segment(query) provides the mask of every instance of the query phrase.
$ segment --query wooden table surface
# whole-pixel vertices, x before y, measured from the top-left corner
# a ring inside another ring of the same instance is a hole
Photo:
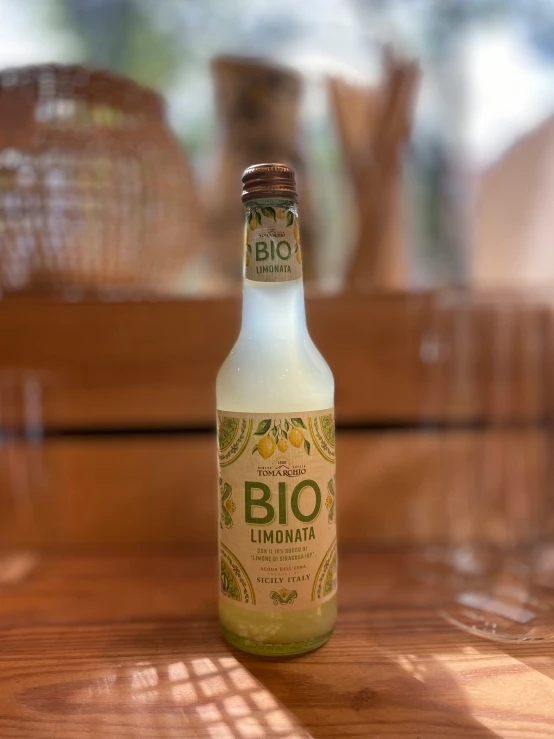
[[[554,737],[554,644],[506,646],[461,633],[442,620],[433,603],[440,585],[438,576],[424,575],[413,552],[392,551],[342,552],[340,619],[333,639],[317,652],[295,659],[270,661],[242,654],[228,647],[219,636],[216,617],[215,562],[210,553],[139,556],[52,556],[43,558],[25,579],[0,586],[0,739],[189,739],[314,739],[352,737],[410,739],[492,737],[534,739]]]

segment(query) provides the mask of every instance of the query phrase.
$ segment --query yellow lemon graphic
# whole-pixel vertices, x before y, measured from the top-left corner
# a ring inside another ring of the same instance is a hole
[[[297,222],[295,222],[293,230],[294,235],[296,242],[300,243],[300,238],[299,227]]]
[[[300,249],[298,249],[295,256],[298,263],[301,264],[302,262],[301,252]]]
[[[264,436],[260,441],[258,445],[258,450],[260,455],[265,459],[267,459],[274,453],[276,445],[274,439],[269,436]]]
[[[256,220],[255,216],[251,216],[249,220],[249,226],[251,231],[253,231],[255,229],[256,225]]]
[[[280,451],[284,453],[288,449],[288,445],[287,441],[283,438],[281,438],[278,443],[277,446]]]
[[[247,267],[249,266],[250,262],[250,255],[248,252],[246,253],[245,262]]]
[[[289,440],[292,445],[298,448],[303,444],[304,438],[303,434],[298,428],[293,428],[289,433]]]
[[[280,219],[284,218],[286,214],[286,211],[283,209],[279,209],[277,212],[277,217]]]

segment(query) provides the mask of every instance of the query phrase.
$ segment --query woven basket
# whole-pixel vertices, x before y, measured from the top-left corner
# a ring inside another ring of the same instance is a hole
[[[55,291],[70,287],[94,291],[173,291],[182,271],[189,246],[200,243],[200,215],[188,161],[166,125],[162,99],[155,93],[121,77],[76,66],[41,66],[0,72],[0,286],[7,291]]]

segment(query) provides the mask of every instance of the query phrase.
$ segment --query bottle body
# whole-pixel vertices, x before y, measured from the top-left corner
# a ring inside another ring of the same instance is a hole
[[[224,637],[233,645],[248,652],[271,656],[299,654],[317,648],[331,636],[337,614],[334,458],[334,383],[331,371],[310,338],[306,327],[302,278],[289,271],[295,279],[267,282],[263,278],[244,280],[243,319],[239,338],[219,371],[216,388],[218,417],[220,512],[220,581],[219,616]],[[265,218],[248,234],[253,209],[247,209],[247,245],[267,244],[268,262],[272,245],[279,243],[279,217],[275,215],[275,228],[264,232]],[[281,220],[296,219],[295,204],[264,201],[268,210],[281,215]],[[282,254],[294,258],[295,251],[282,248]],[[250,252],[245,249],[246,274]]]

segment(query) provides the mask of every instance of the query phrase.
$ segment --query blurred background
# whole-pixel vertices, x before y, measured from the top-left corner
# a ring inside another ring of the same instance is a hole
[[[9,548],[186,545],[215,545],[215,531],[201,524],[215,515],[214,386],[216,373],[239,331],[243,213],[239,177],[254,162],[283,161],[295,166],[299,181],[301,226],[310,331],[336,376],[341,536],[344,543],[441,544],[440,560],[473,571],[485,566],[473,545],[486,542],[499,548],[552,541],[554,503],[551,456],[554,265],[554,2],[545,0],[291,0],[202,0],[0,0],[0,544]],[[527,572],[538,573],[538,560],[526,560]]]
[[[546,283],[553,278],[550,202],[554,181],[549,152],[554,143],[554,4],[547,0],[318,0],[308,3],[237,0],[233,3],[129,0],[1,0],[0,67],[21,70],[2,77],[3,118],[14,116],[21,90],[35,88],[34,125],[16,141],[5,129],[2,144],[2,210],[8,220],[20,219],[3,239],[4,287],[10,291],[30,287],[148,289],[175,294],[219,294],[241,282],[233,246],[241,216],[238,179],[242,168],[259,159],[284,158],[296,165],[303,183],[303,224],[310,251],[308,274],[314,288],[333,293],[350,284],[354,262],[370,287],[418,289],[445,284],[502,285]],[[152,229],[158,217],[171,233],[155,248],[160,274],[150,273],[151,250],[133,230],[134,208],[144,196],[150,200]],[[37,206],[59,220],[69,217],[80,234],[69,247],[53,225],[37,244],[29,234]],[[78,69],[35,69],[52,62],[59,65],[79,65],[129,78],[120,90],[109,76],[102,93],[92,93]],[[166,108],[157,120],[151,99],[135,100],[140,126],[115,115],[130,105],[131,80],[161,95]],[[73,154],[85,147],[96,160],[89,188],[83,186]],[[106,217],[121,224],[108,233],[89,220],[94,211]],[[164,190],[157,177],[165,166],[173,185]],[[113,200],[134,182],[137,191],[115,204]],[[18,267],[6,265],[6,250],[17,251]],[[125,142],[127,125],[134,125],[135,145]],[[178,162],[169,150],[177,142],[183,159]],[[87,124],[79,101],[92,107]],[[60,128],[76,137],[59,141]],[[133,257],[138,262],[132,271],[125,262]],[[109,238],[111,258],[102,252]],[[41,190],[40,207],[31,195]],[[108,150],[114,167],[105,163]]]

